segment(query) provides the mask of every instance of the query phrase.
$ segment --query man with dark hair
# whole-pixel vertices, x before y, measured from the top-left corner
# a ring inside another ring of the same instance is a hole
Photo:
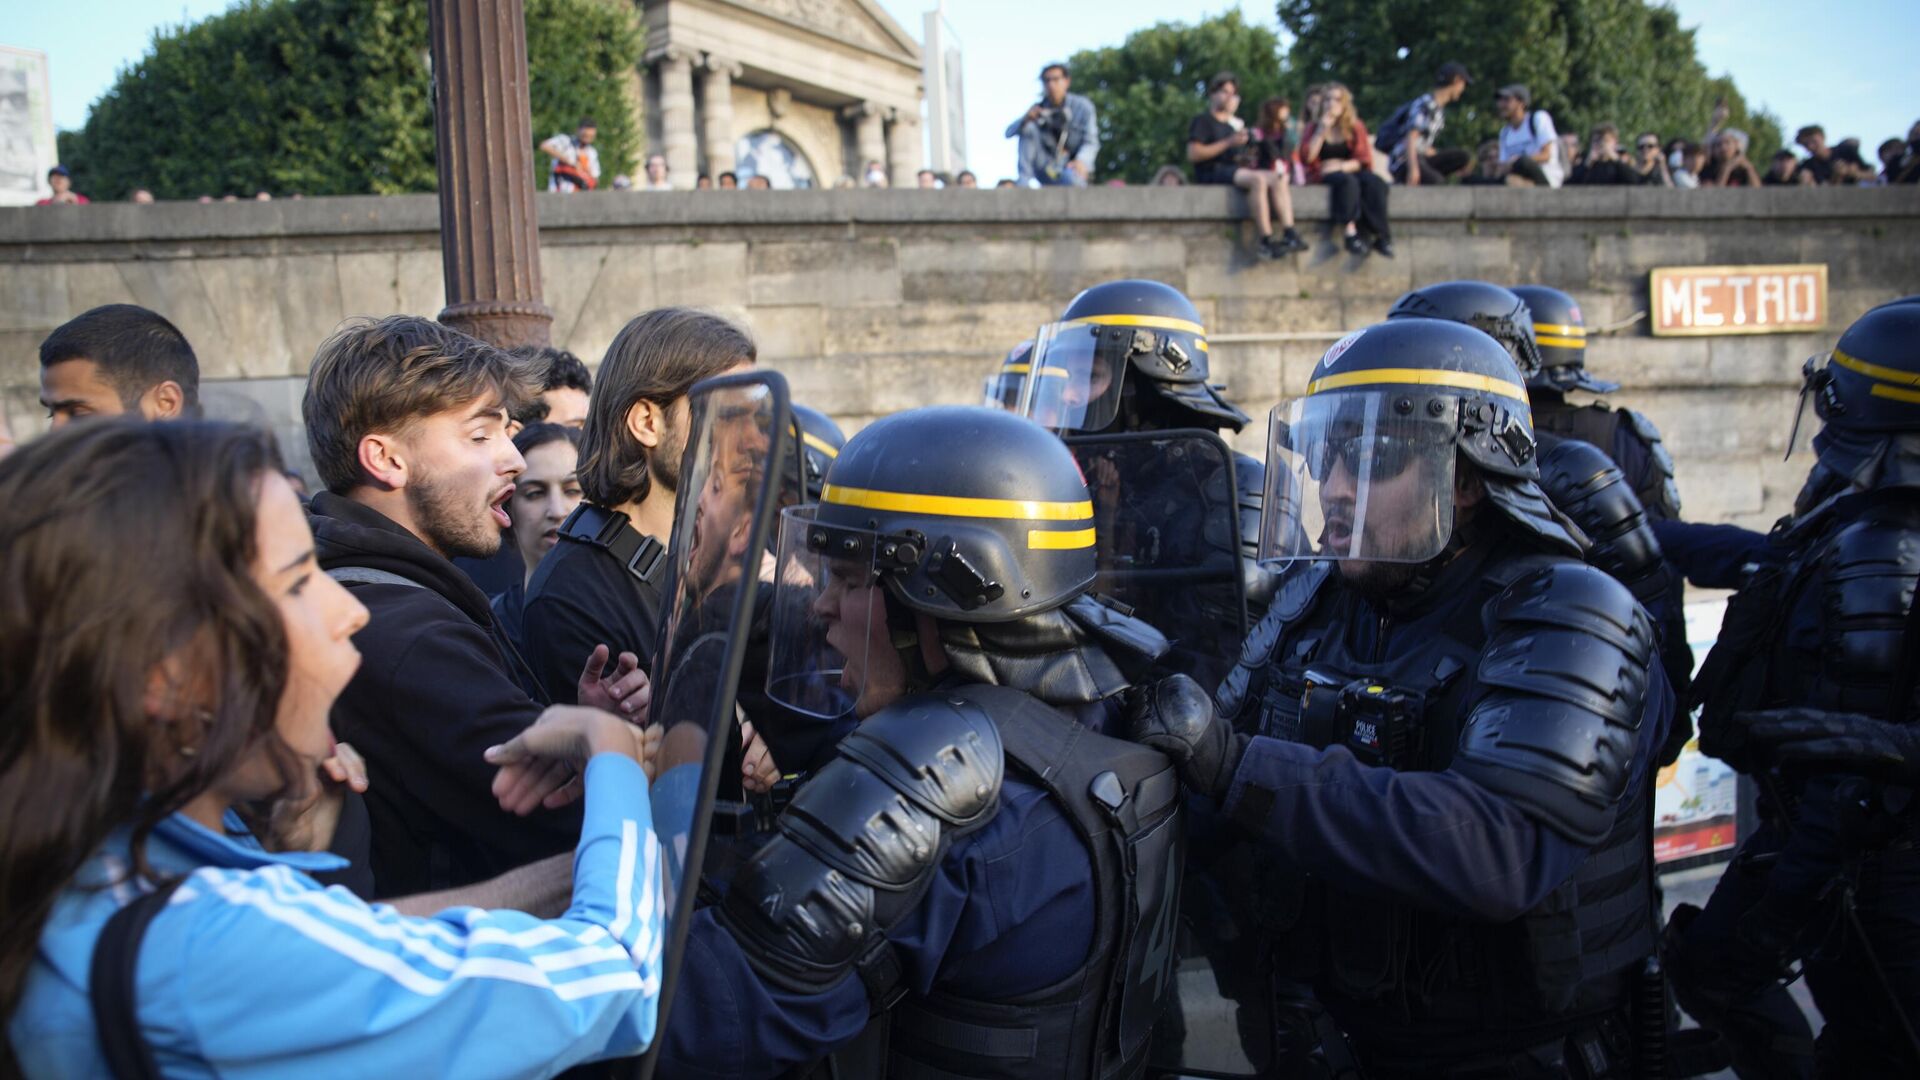
[[[1442,182],[1449,177],[1464,174],[1473,164],[1472,155],[1460,148],[1436,149],[1434,142],[1445,123],[1445,109],[1463,95],[1471,80],[1465,65],[1449,61],[1439,68],[1431,90],[1398,109],[1382,126],[1377,138],[1378,148],[1390,151],[1391,171],[1396,180],[1410,186]]]
[[[602,642],[651,664],[663,601],[660,591],[689,419],[688,390],[700,380],[749,367],[758,355],[747,333],[719,316],[684,308],[661,308],[632,319],[609,346],[591,397],[582,435],[577,473],[584,500],[562,527],[558,544],[542,561],[527,585],[523,624],[529,663],[558,703],[570,703],[581,658]]]
[[[543,421],[577,429],[584,425],[593,378],[582,361],[570,351],[550,346],[523,346],[510,351],[514,356],[526,363],[538,386],[537,395],[529,399],[513,413],[513,420],[521,426]]]
[[[507,353],[425,318],[397,316],[350,324],[323,343],[312,361],[303,411],[312,459],[326,489],[312,497],[310,512],[320,565],[365,604],[373,617],[353,639],[365,660],[332,710],[333,731],[366,757],[371,785],[366,799],[373,827],[372,864],[377,895],[393,896],[466,885],[572,847],[577,838],[578,809],[519,816],[503,811],[492,793],[494,772],[482,752],[524,731],[544,710],[536,682],[493,618],[487,597],[449,561],[453,556],[490,557],[510,521],[502,508],[525,464],[507,436],[508,410],[536,390],[523,365]],[[606,650],[589,648],[576,657],[567,696],[626,716],[639,682],[630,657],[606,680],[599,679]],[[590,676],[577,670],[593,654]]]
[[[1797,131],[1794,142],[1807,152],[1807,157],[1800,165],[1801,170],[1811,175],[1813,182],[1820,185],[1853,184],[1872,177],[1872,169],[1854,163],[1858,158],[1857,150],[1853,155],[1842,155],[1828,145],[1824,129],[1818,125],[1807,125]]]
[[[597,149],[594,145],[597,137],[597,125],[591,117],[582,117],[572,135],[557,133],[540,144],[539,149],[552,160],[548,191],[564,193],[594,190],[602,172]]]
[[[1067,186],[1085,187],[1091,175],[1100,145],[1095,107],[1086,97],[1069,93],[1070,71],[1065,63],[1055,62],[1045,65],[1040,74],[1043,90],[1041,99],[1007,127],[1005,137],[1018,139],[1018,163],[1022,185]]]
[[[131,304],[112,304],[93,308],[55,329],[40,345],[40,399],[55,429],[80,418],[137,412],[150,421],[198,416],[198,360],[184,336],[167,320],[151,310]]]

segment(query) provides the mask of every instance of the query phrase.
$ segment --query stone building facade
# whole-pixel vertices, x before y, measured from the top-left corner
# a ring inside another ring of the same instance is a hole
[[[641,80],[641,108],[650,151],[665,154],[674,187],[692,188],[699,174],[741,173],[767,175],[775,187],[834,187],[844,176],[860,180],[868,162],[879,161],[894,186],[911,186],[923,159],[920,113],[923,87],[919,44],[872,0],[641,0],[648,39]]]

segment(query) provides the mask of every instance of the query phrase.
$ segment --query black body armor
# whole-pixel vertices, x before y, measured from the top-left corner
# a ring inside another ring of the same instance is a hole
[[[842,745],[840,756],[809,781],[779,822],[778,835],[753,857],[728,893],[721,916],[763,977],[800,993],[825,987],[852,969],[859,972],[878,1016],[862,1039],[835,1057],[836,1075],[1038,1078],[1132,1077],[1144,1071],[1149,1036],[1169,994],[1185,825],[1180,785],[1172,764],[1156,751],[1097,734],[1036,698],[1005,686],[953,685],[901,700],[864,722]],[[1092,946],[1082,968],[1052,985],[1002,1001],[906,994],[885,931],[914,906],[950,844],[991,819],[1004,767],[1044,790],[1061,806],[1088,849],[1095,876]]]
[[[1646,697],[1655,635],[1649,618],[1616,581],[1564,555],[1531,552],[1507,541],[1476,543],[1441,569],[1419,595],[1377,609],[1341,584],[1328,564],[1298,564],[1286,573],[1269,611],[1219,694],[1220,710],[1243,732],[1321,746],[1342,745],[1363,762],[1408,772],[1453,770],[1509,800],[1531,818],[1592,850],[1570,879],[1517,921],[1483,924],[1313,880],[1286,892],[1269,879],[1224,891],[1252,909],[1236,913],[1273,954],[1278,979],[1311,983],[1364,1064],[1397,1074],[1498,1057],[1604,1027],[1616,1031],[1641,965],[1655,950],[1648,781],[1629,793],[1633,755]],[[1627,1050],[1615,1046],[1608,1060],[1623,1061]]]

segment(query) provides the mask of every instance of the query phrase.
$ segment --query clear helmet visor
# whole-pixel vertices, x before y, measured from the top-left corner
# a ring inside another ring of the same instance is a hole
[[[884,592],[875,563],[876,535],[870,531],[832,526],[817,520],[817,506],[809,505],[782,510],[774,570],[774,597],[770,615],[767,693],[773,700],[809,716],[832,720],[856,711],[867,688],[868,661],[875,648],[891,649]]]
[[[1117,416],[1128,364],[1123,337],[1113,332],[1114,328],[1078,322],[1045,325],[1038,332],[1018,411],[1051,430],[1092,432],[1106,429]]]
[[[986,377],[983,383],[982,404],[987,407],[1011,412],[1019,410],[1021,396],[1024,391],[1026,364],[1010,365],[993,375]],[[1019,372],[1008,370],[1016,365],[1020,368]]]
[[[1368,391],[1325,393],[1280,403],[1271,413],[1260,556],[1262,562],[1315,559],[1418,563],[1441,553],[1453,530],[1456,443],[1450,409],[1442,422],[1418,409],[1406,411],[1407,397],[1403,392]]]

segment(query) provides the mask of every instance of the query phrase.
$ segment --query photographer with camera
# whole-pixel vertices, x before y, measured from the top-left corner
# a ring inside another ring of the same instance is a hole
[[[1087,186],[1099,148],[1095,107],[1086,97],[1069,93],[1070,73],[1065,63],[1055,62],[1044,67],[1040,75],[1044,96],[1006,129],[1005,138],[1019,138],[1018,157],[1019,181],[1022,186]]]
[[[1575,185],[1638,185],[1646,182],[1635,162],[1620,151],[1617,127],[1611,123],[1602,123],[1591,129],[1586,156],[1573,168],[1568,183]]]

